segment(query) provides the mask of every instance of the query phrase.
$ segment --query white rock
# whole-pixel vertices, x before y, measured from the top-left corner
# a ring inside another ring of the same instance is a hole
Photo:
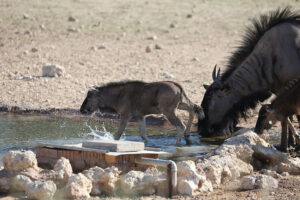
[[[125,174],[120,177],[120,185],[122,192],[123,193],[127,195],[135,195],[139,194],[146,195],[151,195],[155,193],[154,181],[155,179],[153,176],[153,175],[143,172],[139,171],[133,171],[133,170]]]
[[[300,175],[300,158],[296,157],[297,158],[289,158],[291,157],[287,158],[287,161],[277,164],[276,166],[272,166],[272,169],[280,173],[287,172],[290,174],[296,175]]]
[[[117,183],[119,180],[119,175],[121,172],[117,168],[113,166],[105,169],[105,170],[101,168],[96,166],[97,167],[94,167],[84,171],[83,174],[89,178],[92,182],[93,187],[92,188],[91,194],[95,195],[104,194],[109,194],[111,195],[115,193],[117,188]]]
[[[167,72],[162,72],[161,75],[166,78],[169,79],[174,78],[174,75]]]
[[[264,169],[263,169],[259,172],[266,175],[271,176],[276,179],[281,178],[281,175],[279,174],[275,171]]]
[[[178,193],[182,195],[188,195],[190,196],[194,195],[200,191],[203,192],[209,192],[213,190],[211,182],[206,180],[206,177],[199,174],[198,174],[195,163],[192,161],[182,161],[178,163],[177,162],[178,174]]]
[[[18,191],[23,192],[27,191],[28,187],[32,182],[32,180],[28,177],[24,175],[18,175],[16,176],[12,179],[12,183],[11,187],[13,191]]]
[[[45,64],[42,69],[42,76],[47,77],[52,77],[63,76],[64,72],[65,74],[65,70],[62,66],[50,64]]]
[[[56,163],[54,166],[54,170],[56,173],[56,180],[55,182],[57,183],[58,187],[62,187],[67,183],[69,178],[72,174],[73,173],[72,168],[72,167],[69,160],[63,157],[61,157]]]
[[[258,174],[259,175],[254,175],[244,176],[241,180],[241,189],[249,190],[254,189],[273,189],[278,188],[278,181],[272,177],[270,176]]]
[[[76,175],[73,175],[70,177],[66,186],[63,190],[63,196],[67,197],[65,198],[80,199],[87,199],[91,196],[89,195],[92,189],[92,183],[90,179],[89,179],[81,173],[80,173]]]
[[[47,181],[43,182],[39,181],[35,181],[31,183],[30,183],[26,191],[27,195],[29,199],[41,199],[45,200],[52,199],[57,189],[55,183],[52,181]]]
[[[38,168],[37,166],[37,162],[35,154],[31,151],[8,151],[10,152],[6,153],[2,159],[3,164],[5,169],[10,170],[23,170],[29,168]]]

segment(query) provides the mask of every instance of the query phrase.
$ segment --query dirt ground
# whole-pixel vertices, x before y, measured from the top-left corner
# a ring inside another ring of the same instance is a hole
[[[204,91],[202,84],[211,82],[211,74],[213,66],[217,64],[223,69],[226,59],[238,44],[246,26],[250,24],[250,19],[260,14],[281,6],[289,5],[296,9],[300,8],[298,0],[150,0],[104,0],[100,1],[96,0],[29,0],[25,1],[13,0],[0,0],[0,105],[18,106],[27,109],[64,108],[78,109],[82,102],[89,88],[109,82],[131,79],[149,81],[171,80],[181,83],[191,100],[198,104],[201,103]],[[299,186],[299,177],[291,177],[280,181],[280,188],[270,195],[268,193],[258,191],[242,192],[234,190],[217,190],[207,196],[200,196],[199,199],[300,199]],[[45,63],[59,65],[65,67],[65,73],[63,77],[49,78],[42,77],[42,68]],[[251,119],[243,125],[251,127],[257,118]],[[151,52],[145,52],[148,46]]]

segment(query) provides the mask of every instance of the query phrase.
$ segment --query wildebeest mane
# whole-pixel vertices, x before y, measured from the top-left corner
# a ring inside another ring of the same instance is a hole
[[[281,23],[288,22],[299,22],[300,18],[300,14],[292,11],[290,7],[285,7],[287,8],[279,9],[279,8],[274,11],[269,12],[269,14],[264,14],[259,17],[252,20],[252,25],[246,28],[246,32],[241,41],[239,46],[236,47],[236,49],[228,59],[226,69],[222,75],[220,80],[225,81],[233,72],[251,53],[255,47],[258,42],[265,33],[273,27]]]
[[[114,82],[110,82],[101,86],[94,88],[97,90],[101,90],[103,88],[110,88],[114,87],[125,86],[127,84],[144,84],[146,83],[142,81],[138,81],[134,80],[135,81],[126,81]]]

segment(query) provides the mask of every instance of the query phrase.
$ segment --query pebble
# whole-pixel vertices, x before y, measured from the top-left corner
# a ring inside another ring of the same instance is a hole
[[[34,53],[38,51],[38,49],[34,47],[31,49],[31,53],[32,52]]]
[[[96,23],[91,26],[96,27],[100,26],[101,22],[100,21]]]
[[[164,77],[169,79],[170,78],[174,78],[174,75],[167,72],[162,72],[161,75],[164,76]]]
[[[46,25],[42,24],[38,27],[40,27],[40,29],[45,30],[45,26]]]
[[[147,52],[145,53],[150,53],[151,51],[151,50],[150,46],[147,46],[145,50]]]
[[[89,48],[91,49],[89,50],[95,51],[98,49],[94,46],[93,46]]]
[[[191,14],[187,14],[186,18],[187,17],[188,18],[192,18],[193,15]]]
[[[155,44],[155,49],[162,49],[162,46],[158,45],[160,44]]]
[[[281,175],[286,177],[290,175],[288,172],[282,172]]]
[[[158,36],[154,35],[147,38],[149,40],[156,40],[158,38],[156,37]]]
[[[72,28],[68,28],[67,31],[70,32],[79,32],[79,29],[78,29],[71,27]]]
[[[99,44],[98,49],[105,49],[107,48],[103,45],[100,45]]]
[[[23,19],[29,19],[31,17],[26,13],[23,14]]]
[[[28,55],[29,53],[29,51],[27,50],[23,52],[25,54],[23,55]]]
[[[68,21],[73,22],[78,22],[78,19],[75,18],[71,16],[69,16]]]
[[[199,58],[195,57],[191,60],[194,61],[198,62],[199,60]]]
[[[275,195],[275,192],[270,192],[270,195],[273,195],[271,196]]]

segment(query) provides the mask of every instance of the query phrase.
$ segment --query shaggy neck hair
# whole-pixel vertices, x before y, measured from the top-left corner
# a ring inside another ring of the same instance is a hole
[[[226,81],[230,76],[241,64],[252,52],[259,41],[265,33],[273,27],[281,23],[289,22],[292,23],[299,23],[300,14],[293,11],[288,7],[282,9],[278,9],[267,14],[262,15],[258,18],[252,20],[252,25],[247,28],[245,34],[242,38],[240,45],[236,47],[236,51],[232,53],[231,57],[229,57],[225,71],[220,78],[222,82]],[[249,95],[241,98],[239,102],[232,107],[226,114],[222,123],[218,129],[220,129],[230,121],[232,121],[236,124],[241,116],[245,118],[247,117],[246,111],[251,108],[254,109],[258,102],[262,102],[271,96],[271,92],[267,91],[259,91]],[[208,106],[214,92],[214,89],[210,86],[206,91],[202,102],[202,106],[204,110],[205,115],[209,114],[208,113]]]

